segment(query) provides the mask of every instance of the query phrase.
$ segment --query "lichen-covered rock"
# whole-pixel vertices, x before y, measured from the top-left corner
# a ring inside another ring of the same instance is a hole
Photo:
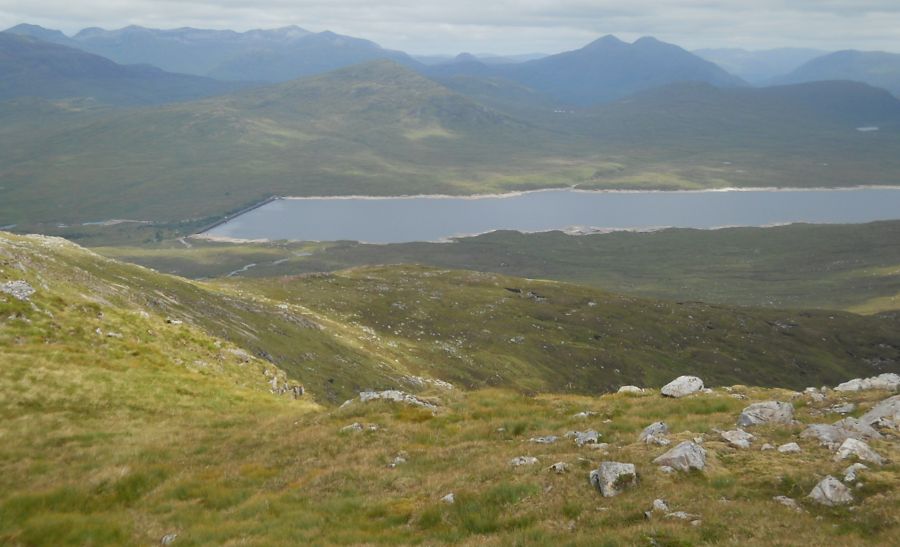
[[[720,433],[721,437],[725,440],[732,446],[743,449],[749,448],[752,441],[756,438],[751,434],[746,432],[741,429],[726,431]]]
[[[704,388],[704,384],[702,380],[695,376],[680,376],[666,385],[661,390],[661,394],[668,397],[679,398],[698,392]]]
[[[535,465],[539,462],[538,458],[529,456],[519,456],[510,460],[509,464],[514,467],[526,466]]]
[[[900,390],[900,375],[893,373],[887,373],[864,379],[857,378],[841,384],[835,387],[835,391],[851,392],[878,389],[892,391]]]
[[[855,463],[848,467],[844,471],[844,482],[852,482],[856,481],[859,472],[868,469],[867,465],[860,463]]]
[[[737,421],[738,427],[748,427],[763,424],[773,423],[784,424],[790,424],[793,420],[793,413],[794,409],[792,404],[784,402],[772,401],[764,401],[766,402],[755,403],[745,408],[741,413]]]
[[[397,390],[387,390],[378,392],[372,391],[362,392],[358,395],[361,402],[367,402],[379,400],[384,400],[397,402],[420,407],[435,411],[438,407],[434,404],[423,400],[410,394]]]
[[[0,292],[7,294],[18,300],[25,301],[29,300],[30,298],[36,291],[31,285],[24,281],[19,280],[15,281],[11,281],[0,284]]]
[[[653,463],[662,466],[667,466],[680,471],[688,471],[691,469],[704,470],[706,462],[706,450],[692,441],[685,441],[653,460]]]
[[[599,490],[604,497],[611,497],[619,494],[625,489],[637,485],[637,476],[634,464],[606,461],[601,463],[598,469],[590,472],[590,481],[593,486]]]
[[[653,443],[655,438],[662,438],[670,431],[664,422],[654,422],[645,428],[638,436],[638,442]]]
[[[547,468],[557,474],[561,474],[565,473],[569,471],[569,465],[564,462],[557,462]]]
[[[576,445],[581,447],[587,444],[597,444],[601,435],[596,430],[589,430],[585,431],[573,431],[567,432],[565,436],[568,438],[573,438]]]
[[[808,496],[809,498],[818,503],[829,506],[844,505],[854,502],[851,492],[845,485],[831,475],[827,476],[815,486]]]
[[[847,459],[851,457],[855,457],[860,460],[878,465],[882,465],[884,461],[882,457],[869,447],[869,445],[863,441],[852,438],[847,438],[840,446],[835,457],[836,461]]]
[[[623,386],[618,389],[617,393],[630,394],[638,395],[644,393],[644,389],[636,386],[630,385],[626,385],[628,386]]]

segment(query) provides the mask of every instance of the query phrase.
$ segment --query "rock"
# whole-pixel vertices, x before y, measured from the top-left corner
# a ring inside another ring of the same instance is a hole
[[[552,444],[558,441],[558,436],[552,435],[542,436],[530,438],[529,442],[537,444]]]
[[[834,449],[848,437],[848,432],[832,425],[824,424],[814,424],[807,427],[800,435],[801,438],[812,438],[817,440],[824,446],[830,449]]]
[[[695,515],[687,513],[683,511],[677,511],[666,514],[665,518],[669,519],[682,520],[695,520],[699,518],[699,515]]]
[[[395,468],[407,462],[406,455],[405,452],[397,455],[393,459],[388,465],[389,468]]]
[[[569,465],[564,462],[557,462],[550,466],[548,469],[552,471],[557,474],[561,474],[565,473],[569,471]]]
[[[900,430],[900,395],[896,395],[882,401],[858,419],[859,422],[876,428]]]
[[[703,470],[706,462],[706,451],[702,447],[691,441],[684,441],[664,454],[654,459],[652,462],[658,465],[668,466],[680,471],[688,471],[691,469]]]
[[[878,465],[882,465],[884,461],[882,457],[869,447],[869,445],[863,441],[852,438],[847,438],[840,446],[835,457],[835,461],[847,459],[851,457],[855,457],[860,460]]]
[[[170,533],[165,535],[160,539],[160,544],[163,545],[170,545],[174,543],[177,538],[177,534],[174,533]]]
[[[439,408],[435,404],[425,401],[405,392],[397,390],[387,390],[378,392],[372,391],[362,392],[358,395],[361,402],[367,402],[381,400],[393,401],[432,410]]]
[[[612,497],[619,494],[626,488],[637,485],[637,476],[634,464],[606,461],[601,463],[598,469],[590,472],[590,481],[593,486],[599,490],[604,497]]]
[[[566,437],[573,438],[576,445],[580,447],[584,446],[586,444],[598,444],[600,435],[597,431],[591,430],[585,431],[574,431],[566,433]]]
[[[455,503],[455,497],[454,493],[451,492],[446,495],[439,500],[447,504],[451,504]]]
[[[636,386],[631,385],[627,385],[619,388],[617,393],[632,394],[642,394],[646,391],[644,389]]]
[[[848,417],[834,423],[833,426],[843,430],[850,437],[863,440],[880,439],[884,437],[876,429],[856,418]]]
[[[652,511],[669,512],[669,507],[665,500],[661,499],[654,499],[652,506]]]
[[[676,471],[673,467],[665,465],[661,466],[657,469],[662,473],[667,474],[675,473]]]
[[[694,376],[680,376],[666,385],[661,390],[661,394],[668,397],[679,398],[702,390],[704,387],[703,381],[699,378]]]
[[[813,488],[808,497],[818,503],[829,506],[842,505],[852,503],[853,499],[851,492],[846,486],[831,475],[827,476]]]
[[[900,390],[900,375],[893,373],[887,373],[864,379],[857,378],[841,384],[835,387],[835,391],[851,392],[878,389],[892,391]]]
[[[638,441],[648,443],[653,442],[647,439],[653,437],[664,437],[669,431],[669,430],[666,424],[662,422],[654,422],[648,426],[639,434]]]
[[[588,448],[594,450],[600,450],[604,451],[608,449],[609,447],[609,443],[598,443],[596,444],[590,444],[589,443]]]
[[[762,451],[774,450],[775,448],[772,444],[766,443],[762,445],[761,450]]]
[[[166,318],[165,322],[168,324],[175,325],[182,325],[184,321],[180,320],[171,318]]]
[[[856,405],[852,403],[845,403],[843,404],[837,404],[829,407],[828,411],[833,413],[844,414],[848,414],[852,412],[856,409]]]
[[[783,453],[798,453],[802,451],[801,447],[797,443],[793,442],[787,443],[782,445],[777,448],[778,452]]]
[[[860,463],[855,463],[848,467],[844,471],[844,482],[852,482],[856,481],[859,472],[868,469],[867,465]]]
[[[795,500],[786,496],[776,496],[771,499],[777,502],[798,512],[802,512],[802,509]]]
[[[746,432],[741,429],[722,432],[721,433],[722,438],[726,440],[732,446],[743,449],[749,448],[751,443],[756,438],[751,434]]]
[[[355,423],[342,427],[340,431],[343,432],[360,432],[364,430],[363,425],[359,423]]]
[[[536,457],[526,456],[520,456],[514,458],[509,461],[509,464],[514,467],[535,465],[540,462]]]
[[[582,411],[584,412],[580,412],[573,415],[573,418],[583,419],[597,415],[597,413],[592,411]]]
[[[752,404],[745,408],[738,418],[737,425],[741,427],[747,427],[756,425],[772,423],[789,424],[793,422],[793,405],[789,403],[774,401],[766,401]]]
[[[26,282],[21,280],[11,281],[0,284],[0,292],[7,294],[20,301],[28,301],[32,295],[36,293],[36,291],[31,285]]]

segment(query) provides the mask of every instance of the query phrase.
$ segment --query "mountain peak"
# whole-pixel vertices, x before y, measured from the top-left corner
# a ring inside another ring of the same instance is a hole
[[[581,49],[591,49],[603,47],[619,47],[628,45],[627,43],[621,40],[617,37],[611,34],[602,37],[590,43]]]

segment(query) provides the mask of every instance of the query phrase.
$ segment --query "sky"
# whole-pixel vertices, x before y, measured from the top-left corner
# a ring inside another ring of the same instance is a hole
[[[552,53],[577,48],[603,35],[614,34],[627,41],[648,35],[692,49],[707,47],[734,47],[760,49],[789,46],[828,50],[849,49],[900,51],[900,0],[450,0],[0,0],[0,29],[26,22],[60,30],[70,34],[91,26],[113,29],[133,24],[158,28],[190,27],[243,30],[297,25],[315,32],[327,30],[372,40],[383,46],[418,54],[456,53],[463,52],[508,54],[541,52]]]

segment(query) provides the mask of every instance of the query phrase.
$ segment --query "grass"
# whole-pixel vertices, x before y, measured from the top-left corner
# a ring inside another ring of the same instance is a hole
[[[754,307],[839,309],[869,314],[898,309],[897,295],[900,291],[900,246],[893,243],[900,238],[900,222],[890,221],[856,225],[795,225],[766,228],[738,228],[709,231],[677,229],[648,233],[619,233],[571,236],[559,232],[531,234],[504,231],[445,243],[419,243],[384,245],[369,245],[345,242],[316,244],[308,243],[225,244],[191,240],[193,249],[175,241],[143,246],[108,246],[95,249],[102,254],[188,277],[219,277],[253,263],[257,266],[238,275],[242,277],[268,277],[301,273],[328,272],[370,264],[422,264],[435,267],[474,270],[515,276],[573,282],[617,293],[673,300],[693,300]]]
[[[854,491],[856,509],[822,509],[802,499],[818,479],[847,467],[814,443],[798,438],[804,452],[797,455],[728,448],[712,430],[730,428],[743,406],[760,399],[794,400],[800,422],[834,421],[838,416],[821,413],[836,402],[853,401],[862,413],[886,393],[831,394],[821,403],[807,402],[797,393],[782,389],[737,386],[679,400],[662,398],[654,389],[641,396],[551,391],[537,395],[491,386],[475,390],[427,388],[421,395],[440,402],[437,413],[386,402],[330,406],[327,387],[313,384],[301,399],[270,393],[269,373],[284,379],[289,373],[267,360],[246,354],[216,332],[241,316],[247,330],[255,328],[250,319],[277,313],[263,293],[303,287],[290,279],[245,289],[241,284],[197,284],[109,261],[59,239],[0,236],[0,281],[23,278],[38,290],[28,302],[0,296],[0,543],[12,545],[112,545],[157,543],[165,534],[177,534],[177,545],[400,544],[547,544],[596,545],[598,529],[609,546],[640,543],[769,545],[800,537],[807,544],[890,544],[898,529],[898,448],[896,435],[871,445],[891,462],[863,473],[864,487]],[[356,344],[370,343],[372,367],[386,365],[378,351],[394,350],[407,368],[435,358],[427,344],[404,346],[378,334],[379,324],[366,317],[385,302],[403,302],[427,281],[429,294],[444,293],[445,323],[433,322],[437,303],[424,302],[408,316],[454,341],[450,320],[472,303],[449,291],[468,278],[475,301],[497,290],[491,283],[512,279],[423,269],[371,269],[301,280],[310,302],[305,314],[345,343],[333,351],[350,362]],[[703,435],[710,462],[706,472],[671,476],[660,473],[649,462],[664,449],[634,442],[643,426],[664,419],[675,442]],[[636,463],[641,484],[616,498],[604,499],[588,485],[587,473],[605,459]],[[551,304],[534,319],[548,322],[556,309],[568,310],[587,288],[515,280],[524,289],[540,289]],[[529,437],[595,428],[610,445],[606,452],[577,447],[567,439],[548,446],[529,443]],[[657,497],[702,519],[700,526],[643,515]],[[759,443],[795,440],[803,426],[755,428]],[[589,292],[606,318],[616,319],[617,298]],[[500,307],[513,320],[535,303],[518,297]],[[360,299],[356,328],[335,319],[354,299]],[[796,497],[806,511],[797,514],[770,501],[775,494]],[[508,460],[521,454],[538,457],[541,465],[512,469]],[[353,422],[378,425],[378,430],[350,434],[340,429]],[[569,473],[555,475],[545,468],[558,460],[570,464]],[[650,333],[646,326],[618,317],[619,324]],[[333,301],[336,309],[325,313],[316,299]],[[401,452],[407,461],[392,469],[386,466]],[[777,351],[779,335],[769,336],[767,350]],[[450,506],[439,499],[452,491],[458,500]],[[573,416],[585,409],[596,413],[585,420]],[[185,318],[183,325],[165,321],[172,316]],[[291,297],[280,300],[299,313]],[[624,299],[632,309],[641,301]],[[386,284],[390,276],[402,290]]]

